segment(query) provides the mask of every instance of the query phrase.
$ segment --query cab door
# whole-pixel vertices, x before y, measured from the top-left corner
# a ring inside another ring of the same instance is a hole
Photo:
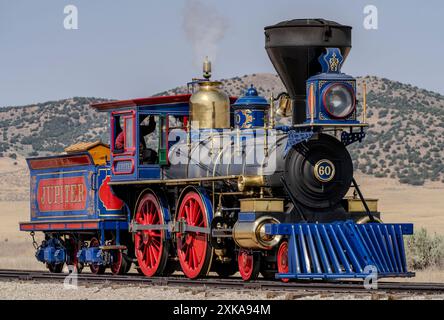
[[[139,143],[140,153],[139,170],[138,175],[140,180],[151,179],[161,179],[162,175],[162,167],[168,165],[168,145],[167,147],[168,131],[167,114],[147,112],[138,115],[146,120],[140,121],[141,126],[145,125],[149,117],[153,117],[156,124],[154,131],[144,136],[139,132],[139,139],[142,141]],[[154,154],[154,157],[145,157],[144,150],[150,154]],[[144,144],[145,150],[143,147]]]
[[[138,148],[136,143],[137,139],[136,128],[136,114],[135,110],[127,110],[123,111],[116,111],[111,113],[111,181],[136,180],[138,172],[137,159],[137,152]]]

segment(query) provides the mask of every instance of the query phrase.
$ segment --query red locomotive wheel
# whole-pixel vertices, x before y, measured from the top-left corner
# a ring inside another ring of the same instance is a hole
[[[125,269],[125,267],[123,264],[123,255],[121,251],[119,250],[114,250],[113,254],[113,261],[110,268],[112,273],[112,274],[116,275],[123,274]]]
[[[70,261],[71,262],[67,263],[69,270],[69,266],[73,266],[76,270],[77,273],[81,273],[84,267],[84,263],[79,263],[78,260],[77,254],[79,250],[80,246],[80,243],[76,243],[76,242],[73,238],[69,238],[71,239],[68,239],[69,245],[69,249],[68,253]]]
[[[143,230],[136,233],[134,237],[135,247],[135,253],[138,263],[139,270],[148,277],[150,277],[161,274],[164,270],[168,259],[168,247],[165,243],[165,239],[164,230]],[[142,225],[160,225],[164,224],[164,218],[162,213],[161,206],[156,196],[153,193],[149,192],[142,196],[138,203],[135,215],[135,223]]]
[[[107,266],[95,264],[90,264],[90,269],[93,274],[104,274]],[[90,242],[90,247],[96,247],[100,246],[100,243],[97,238],[92,238]]]
[[[178,233],[176,238],[177,242],[177,252],[179,260],[183,273],[189,278],[194,279],[207,274],[209,270],[212,254],[212,249],[207,235],[199,232],[187,232],[185,233]],[[208,227],[207,213],[201,197],[197,192],[191,191],[182,199],[178,213],[177,220],[185,220],[187,225],[192,226],[206,228]]]
[[[252,252],[245,249],[240,249],[238,255],[238,262],[239,272],[241,276],[244,281],[249,281],[256,280],[258,277],[260,269],[260,263],[257,255]]]
[[[278,273],[288,273],[289,269],[288,262],[288,243],[287,241],[284,241],[280,244],[277,255]],[[280,279],[284,282],[288,282],[290,280],[287,278]]]
[[[113,275],[122,275],[128,273],[131,267],[131,262],[125,253],[124,253],[120,250],[113,250],[112,253],[112,262],[110,268]],[[116,243],[114,240],[112,243],[114,246]]]

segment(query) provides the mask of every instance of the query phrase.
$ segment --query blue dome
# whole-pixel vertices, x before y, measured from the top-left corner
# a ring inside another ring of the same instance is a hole
[[[258,93],[256,89],[252,84],[251,87],[246,90],[245,95],[239,98],[238,99],[233,105],[233,107],[237,108],[254,107],[254,106],[261,107],[267,107],[269,104],[267,100],[263,97],[258,95]]]

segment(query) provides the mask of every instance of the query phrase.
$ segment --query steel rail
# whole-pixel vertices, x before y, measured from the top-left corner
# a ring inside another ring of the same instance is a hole
[[[245,282],[238,278],[231,278],[209,277],[202,279],[192,280],[182,276],[158,277],[147,278],[141,275],[114,275],[110,274],[100,275],[82,273],[77,275],[77,279],[78,283],[113,283],[137,285],[152,286],[168,286],[173,287],[235,289],[239,290],[290,291],[325,292],[334,292],[341,293],[345,292],[354,293],[388,292],[407,293],[413,293],[444,294],[444,283],[383,282],[379,280],[377,289],[366,289],[361,281],[352,280],[348,281],[302,281],[285,283],[278,281],[264,280],[260,280],[249,282]],[[15,270],[0,270],[0,280],[43,281],[52,281],[63,282],[69,274],[65,273],[58,274],[41,271]]]

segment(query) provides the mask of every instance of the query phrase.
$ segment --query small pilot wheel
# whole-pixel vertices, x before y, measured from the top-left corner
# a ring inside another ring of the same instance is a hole
[[[237,272],[238,272],[238,268],[235,257],[233,257],[230,262],[226,263],[216,262],[213,266],[214,270],[220,277],[225,278],[229,277],[233,275]]]
[[[287,241],[283,241],[280,245],[278,250],[277,257],[278,273],[284,273],[284,274],[289,272],[288,255],[288,243]],[[282,278],[280,279],[284,282],[288,282],[290,280],[287,278]]]
[[[81,242],[76,242],[74,238],[70,238],[68,239],[69,247],[68,255],[69,257],[69,262],[67,262],[68,267],[69,266],[73,266],[73,268],[75,268],[77,273],[81,273],[84,267],[83,263],[78,262],[78,258],[77,256],[78,252],[81,247]],[[71,272],[75,270],[70,271]]]
[[[110,267],[113,275],[122,275],[128,272],[129,271],[128,267],[128,263],[127,259],[121,250],[113,250],[112,255],[112,259],[113,259]]]
[[[243,280],[248,281],[256,280],[258,278],[260,267],[259,255],[255,254],[248,250],[244,249],[240,249],[238,255],[238,265],[239,271]]]
[[[106,269],[106,266],[97,264],[90,264],[90,269],[93,274],[104,274]],[[90,247],[96,247],[100,246],[100,243],[97,238],[92,238],[90,242]]]

